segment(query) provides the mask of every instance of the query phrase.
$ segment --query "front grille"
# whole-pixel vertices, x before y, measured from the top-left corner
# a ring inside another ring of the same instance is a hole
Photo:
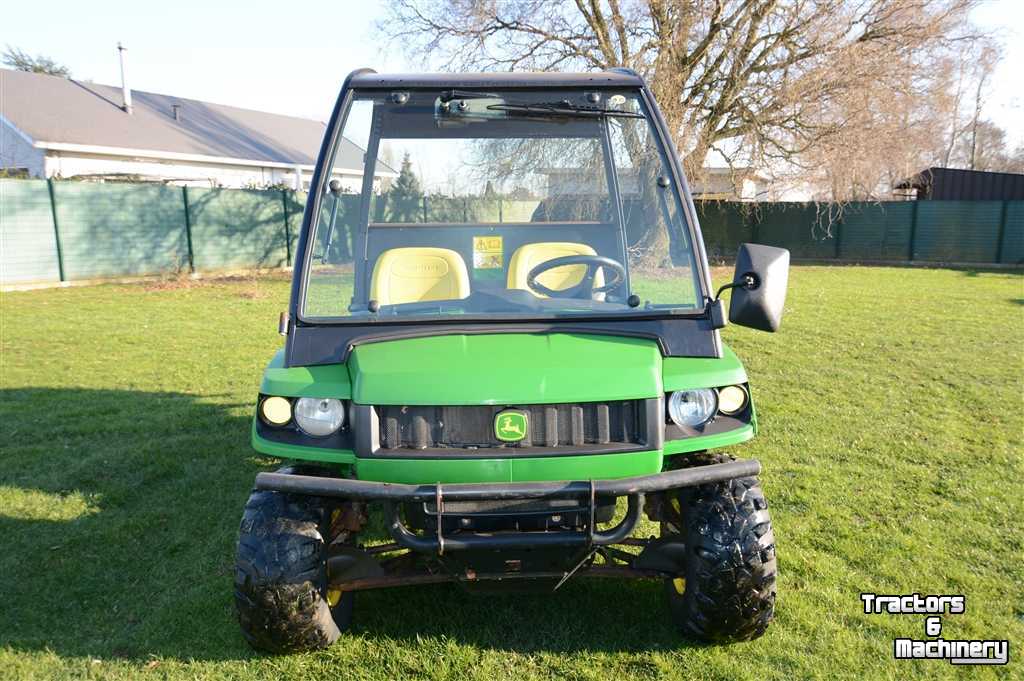
[[[380,431],[380,446],[381,450],[422,449],[449,449],[472,450],[491,448],[521,449],[526,448],[584,448],[590,446],[639,445],[646,441],[645,414],[645,400],[627,400],[621,401],[533,405],[488,406],[376,406]],[[494,419],[498,413],[510,408],[528,412],[529,426],[525,439],[514,443],[501,442],[494,433]]]

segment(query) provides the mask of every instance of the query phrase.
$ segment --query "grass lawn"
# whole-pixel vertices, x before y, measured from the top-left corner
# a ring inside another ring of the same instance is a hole
[[[723,335],[746,363],[760,416],[760,435],[736,453],[761,459],[776,532],[780,569],[777,619],[763,639],[725,647],[694,646],[673,633],[659,583],[572,580],[556,594],[479,596],[449,585],[358,594],[355,631],[326,652],[273,658],[257,655],[245,645],[234,620],[231,592],[234,546],[240,514],[255,473],[276,463],[253,455],[248,444],[251,411],[262,367],[277,347],[276,314],[286,306],[288,283],[281,279],[174,285],[105,286],[3,294],[0,393],[0,678],[461,678],[679,679],[1020,677],[1024,634],[1024,465],[1022,458],[1024,364],[1024,279],[1019,274],[886,268],[794,267],[786,319],[776,336],[729,327]],[[923,616],[862,614],[859,593],[966,593],[967,613],[943,617],[944,638],[1010,638],[1010,668],[959,668],[942,661],[893,662],[893,637],[924,637]]]

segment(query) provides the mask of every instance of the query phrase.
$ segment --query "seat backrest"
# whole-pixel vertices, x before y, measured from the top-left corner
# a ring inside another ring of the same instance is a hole
[[[586,244],[570,242],[541,242],[523,245],[514,252],[509,264],[507,283],[508,288],[527,290],[539,297],[547,297],[532,290],[527,286],[527,278],[530,271],[539,264],[557,258],[575,255],[596,255],[595,249]],[[552,290],[562,290],[577,285],[582,279],[586,271],[585,265],[572,265],[549,270],[538,277],[538,282]],[[595,276],[594,286],[598,287],[604,284],[603,272],[599,269]],[[598,294],[602,299],[604,294]]]
[[[470,285],[467,267],[461,256],[454,250],[431,247],[407,247],[387,250],[381,253],[374,266],[369,297],[382,305],[390,305],[423,301],[463,299],[470,295]]]

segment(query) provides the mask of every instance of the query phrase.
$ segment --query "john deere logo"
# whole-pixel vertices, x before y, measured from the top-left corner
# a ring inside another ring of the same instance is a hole
[[[526,438],[528,431],[528,415],[525,411],[511,410],[505,410],[496,415],[494,423],[494,432],[498,440],[506,442],[518,442]]]

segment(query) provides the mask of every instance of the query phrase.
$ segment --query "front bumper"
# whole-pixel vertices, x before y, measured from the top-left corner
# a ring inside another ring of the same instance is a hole
[[[669,471],[651,475],[605,480],[585,480],[550,482],[462,483],[419,485],[275,473],[258,473],[255,483],[255,489],[356,501],[383,501],[389,508],[389,532],[399,546],[423,553],[442,553],[453,550],[494,549],[512,549],[563,546],[598,546],[619,543],[632,532],[642,513],[644,494],[724,481],[740,477],[756,476],[761,468],[758,460],[738,460],[724,463]],[[591,511],[591,521],[583,531],[553,531],[489,533],[459,532],[444,536],[441,519],[446,501],[522,500],[549,500],[554,499],[585,499]],[[401,519],[401,503],[433,503],[438,515],[436,535],[417,534],[405,526]],[[624,497],[628,500],[626,518],[609,530],[599,530],[593,516],[597,499]]]

